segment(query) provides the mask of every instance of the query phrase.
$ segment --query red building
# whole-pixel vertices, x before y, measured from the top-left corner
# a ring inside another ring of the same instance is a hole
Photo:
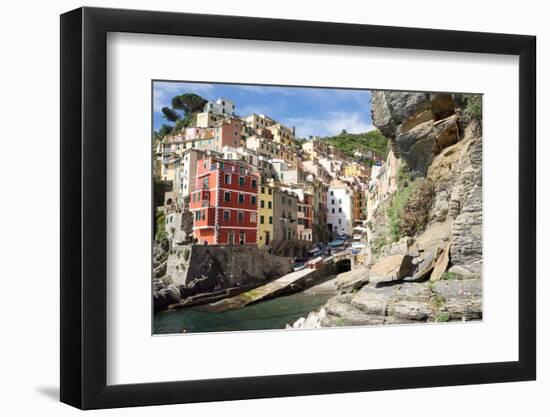
[[[190,207],[194,219],[193,232],[199,243],[218,244],[256,244],[257,239],[258,205],[258,173],[252,169],[250,165],[236,161],[230,161],[211,156],[197,161],[196,184],[196,190],[191,194]]]

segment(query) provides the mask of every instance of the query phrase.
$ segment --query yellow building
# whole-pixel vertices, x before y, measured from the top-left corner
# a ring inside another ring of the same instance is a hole
[[[171,155],[173,156],[167,155],[169,156],[164,156],[160,159],[161,163],[161,180],[166,181],[174,181],[176,178],[176,173],[179,168],[180,164],[180,157]]]
[[[288,146],[293,151],[295,146],[294,141],[294,130],[283,125],[279,123],[266,127],[271,132],[273,136],[273,140],[278,143]]]
[[[258,247],[261,248],[271,245],[273,238],[273,188],[269,185],[263,183],[260,187],[259,200],[259,208],[258,213],[259,217],[258,226]]]
[[[356,163],[353,163],[345,165],[344,170],[344,176],[347,177],[368,177],[368,171],[366,167],[360,164]]]

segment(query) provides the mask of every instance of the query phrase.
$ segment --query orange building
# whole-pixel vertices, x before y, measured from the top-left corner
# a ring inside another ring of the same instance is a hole
[[[194,219],[193,232],[199,243],[216,244],[256,244],[257,240],[258,205],[258,183],[259,175],[250,165],[236,161],[229,161],[216,157],[210,156],[197,161],[196,184],[195,191],[191,194],[190,207]]]

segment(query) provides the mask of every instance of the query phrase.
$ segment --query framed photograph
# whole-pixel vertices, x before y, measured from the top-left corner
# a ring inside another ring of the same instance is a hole
[[[105,408],[534,380],[536,375],[535,37],[527,36],[244,17],[92,8],[81,8],[61,15],[61,401],[83,409]]]

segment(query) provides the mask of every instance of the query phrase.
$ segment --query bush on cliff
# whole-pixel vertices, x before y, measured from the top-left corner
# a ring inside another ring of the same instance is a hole
[[[413,184],[409,183],[404,187],[393,194],[389,208],[387,210],[387,215],[389,226],[389,233],[392,241],[396,242],[400,239],[401,235],[401,217],[402,211],[408,201],[413,190]]]
[[[466,95],[466,107],[464,111],[464,114],[468,120],[474,119],[481,120],[482,116],[482,96],[478,94],[473,95]]]
[[[431,206],[434,195],[434,189],[432,183],[424,179],[419,179],[412,181],[409,179],[402,179],[400,186],[391,198],[391,202],[387,212],[389,227],[389,233],[392,241],[396,242],[401,238],[405,236],[411,237],[420,232],[424,229],[429,219],[429,210]]]

